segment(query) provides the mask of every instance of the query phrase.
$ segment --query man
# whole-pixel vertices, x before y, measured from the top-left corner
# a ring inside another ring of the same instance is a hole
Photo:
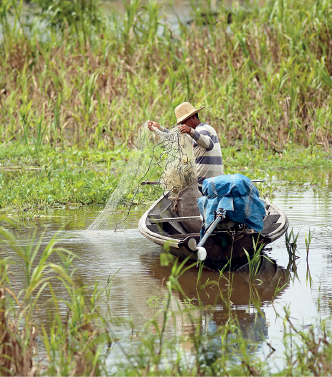
[[[223,166],[221,149],[217,135],[215,130],[209,125],[200,121],[198,114],[198,112],[205,108],[195,109],[189,102],[185,102],[176,107],[175,112],[177,120],[177,125],[179,125],[180,132],[190,135],[193,141],[195,160],[197,166],[198,186],[199,189],[202,193],[202,185],[205,179],[208,178],[223,175]],[[169,130],[164,128],[154,121],[149,121],[148,124],[149,129],[153,131],[153,126],[163,132],[169,132]]]

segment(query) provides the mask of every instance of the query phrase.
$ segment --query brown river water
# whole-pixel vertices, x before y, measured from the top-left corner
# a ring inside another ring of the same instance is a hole
[[[277,349],[270,361],[278,367],[283,350],[282,337],[284,307],[288,305],[292,314],[293,322],[300,326],[307,326],[315,323],[320,318],[324,318],[332,314],[332,212],[332,183],[331,174],[326,174],[326,187],[316,190],[306,185],[299,189],[294,189],[292,185],[287,185],[277,192],[273,202],[286,213],[295,234],[299,233],[296,266],[296,272],[285,273],[289,260],[284,237],[274,242],[266,254],[277,262],[278,270],[271,272],[268,267],[255,282],[257,300],[253,303],[253,293],[249,286],[247,274],[232,273],[226,276],[232,279],[232,289],[230,297],[230,307],[221,299],[219,291],[210,286],[199,294],[203,304],[209,306],[202,319],[206,330],[213,333],[217,327],[225,323],[230,315],[237,317],[244,336],[258,344],[258,351],[262,356],[270,354],[270,350],[262,340],[262,336]],[[157,309],[155,304],[167,294],[166,283],[171,267],[161,267],[160,256],[162,249],[142,236],[137,228],[138,219],[145,209],[136,209],[131,212],[124,230],[115,232],[113,230],[91,231],[86,230],[103,208],[85,207],[77,209],[48,211],[46,218],[41,217],[37,226],[37,237],[44,232],[43,244],[47,243],[56,232],[63,228],[60,245],[74,252],[78,257],[73,265],[78,268],[75,277],[76,283],[86,287],[87,296],[91,293],[96,281],[104,287],[109,277],[113,277],[110,297],[110,301],[100,306],[105,312],[108,304],[114,317],[132,319],[137,329],[141,329],[144,323],[154,315]],[[184,293],[194,306],[198,305],[196,287],[196,282],[198,269],[194,268],[185,273],[180,280]],[[15,275],[16,283],[19,288],[23,282],[22,263],[10,252],[6,255],[17,261],[11,268]],[[202,273],[201,282],[218,279],[220,273],[206,270]],[[34,229],[28,228],[18,232],[22,245],[26,244]],[[128,327],[119,325],[115,331],[122,340],[128,338]],[[312,236],[307,265],[306,258],[305,234],[309,235],[309,229]],[[226,297],[229,290],[229,281],[222,279],[220,284],[221,290]],[[54,290],[59,297],[65,297],[66,293],[62,291],[61,285],[54,281]],[[49,314],[46,306],[39,315],[41,320],[48,321]],[[183,306],[186,300],[174,291],[174,300]],[[283,287],[271,304],[278,281]],[[179,331],[188,331],[185,326],[179,324]],[[302,171],[301,177],[307,177],[306,171]],[[42,300],[49,298],[46,292]]]

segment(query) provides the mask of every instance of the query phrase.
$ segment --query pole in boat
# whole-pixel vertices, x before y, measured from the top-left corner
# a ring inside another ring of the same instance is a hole
[[[196,245],[196,241],[194,238],[190,238],[187,243],[187,245],[189,249],[196,253],[199,260],[205,260],[207,255],[206,250],[203,246],[209,237],[215,229],[221,220],[222,221],[226,216],[226,211],[222,209],[221,209],[216,212],[216,217],[214,221],[209,227],[205,233],[203,237],[198,244],[199,245]]]

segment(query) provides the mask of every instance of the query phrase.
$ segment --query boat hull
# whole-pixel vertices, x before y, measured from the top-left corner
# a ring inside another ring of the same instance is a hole
[[[204,263],[205,267],[218,270],[231,261],[232,267],[236,268],[247,261],[247,254],[252,255],[255,250],[272,242],[282,236],[288,228],[288,220],[285,214],[273,204],[266,203],[266,217],[264,221],[264,227],[262,235],[245,226],[239,228],[239,230],[230,229],[213,233],[208,239],[204,245],[207,252],[207,257]],[[139,221],[138,227],[141,233],[147,238],[168,250],[176,257],[183,259],[188,258],[192,261],[197,261],[197,255],[186,246],[183,241],[188,238],[194,238],[198,244],[200,237],[199,233],[191,233],[186,229],[185,222],[181,222],[175,210],[173,210],[171,201],[167,192],[155,202],[144,214]]]

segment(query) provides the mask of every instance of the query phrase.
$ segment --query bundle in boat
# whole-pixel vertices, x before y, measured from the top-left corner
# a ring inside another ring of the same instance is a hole
[[[215,214],[224,210],[226,216],[232,221],[246,225],[253,230],[259,233],[263,232],[264,222],[264,218],[266,214],[265,207],[265,202],[259,198],[259,192],[251,180],[247,177],[241,174],[223,175],[216,177],[206,179],[203,184],[203,196],[197,200],[198,204],[199,210],[203,218],[203,223],[201,231],[201,237],[215,220]]]

